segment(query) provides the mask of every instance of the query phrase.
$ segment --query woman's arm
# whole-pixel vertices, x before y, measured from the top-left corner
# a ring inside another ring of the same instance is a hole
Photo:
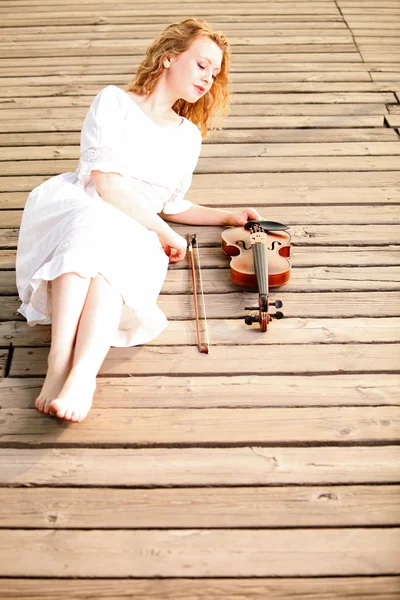
[[[170,262],[176,262],[185,256],[187,243],[185,239],[174,231],[162,218],[149,209],[149,207],[138,196],[137,192],[132,185],[128,177],[124,177],[117,173],[106,173],[94,170],[91,173],[92,180],[99,194],[104,200],[140,223],[148,229],[157,233],[166,252],[170,257]],[[177,249],[177,254],[171,254],[171,249]]]
[[[183,212],[175,214],[168,214],[160,213],[163,219],[176,223],[182,224],[199,225],[232,226],[243,226],[249,220],[262,220],[262,218],[256,210],[251,208],[236,212],[229,211],[193,204],[189,209]]]

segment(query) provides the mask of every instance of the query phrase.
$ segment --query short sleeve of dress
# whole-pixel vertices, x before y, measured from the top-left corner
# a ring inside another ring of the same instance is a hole
[[[124,162],[124,130],[125,112],[121,97],[120,90],[116,86],[110,85],[101,90],[94,99],[84,120],[81,133],[81,154],[77,171],[78,178],[84,182],[89,182],[92,170],[99,170],[105,172],[115,172],[125,175],[129,174]]]
[[[193,140],[193,144],[191,147],[192,151],[192,155],[190,159],[190,165],[189,169],[182,178],[172,194],[164,203],[162,212],[165,214],[176,214],[187,210],[194,204],[190,201],[185,199],[184,197],[191,185],[193,177],[193,172],[198,161],[201,150],[202,137],[199,130],[194,125],[195,136]]]

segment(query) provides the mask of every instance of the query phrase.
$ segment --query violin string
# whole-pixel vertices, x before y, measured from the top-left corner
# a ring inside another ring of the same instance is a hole
[[[203,285],[201,272],[201,268],[199,248],[196,236],[195,237],[195,245],[197,253],[199,278],[201,294],[202,304],[204,319],[203,318],[204,324],[204,330],[206,341],[206,345],[208,349],[210,344],[209,339],[206,310],[203,289]]]

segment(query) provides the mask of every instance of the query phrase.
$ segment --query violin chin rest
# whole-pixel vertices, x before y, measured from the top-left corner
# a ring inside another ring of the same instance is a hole
[[[273,231],[286,230],[290,227],[286,225],[278,222],[269,221],[265,221],[249,220],[244,226],[245,230],[250,229],[253,225],[257,224],[267,231]]]

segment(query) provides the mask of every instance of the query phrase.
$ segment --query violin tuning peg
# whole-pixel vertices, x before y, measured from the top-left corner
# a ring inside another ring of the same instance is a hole
[[[276,313],[270,315],[272,318],[281,319],[285,316],[284,315],[281,311],[277,311]]]
[[[245,307],[245,311],[246,310],[258,311],[259,309],[259,307]]]
[[[255,322],[258,321],[258,317],[246,316],[244,320],[246,324],[247,325],[251,325]]]
[[[283,304],[282,302],[283,301],[277,300],[273,302],[270,302],[270,305],[275,306],[277,308],[282,308]]]

